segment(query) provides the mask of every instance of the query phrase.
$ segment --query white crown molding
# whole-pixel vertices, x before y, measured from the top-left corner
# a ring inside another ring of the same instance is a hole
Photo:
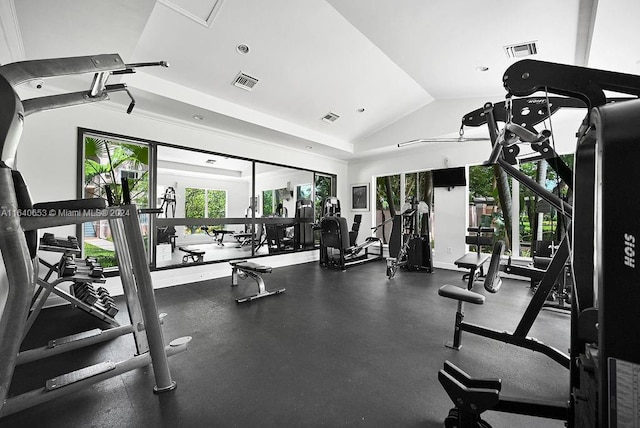
[[[9,62],[23,61],[26,57],[25,51],[19,26],[18,19],[15,7],[14,0],[0,0],[0,25],[2,32],[2,36],[9,51]]]
[[[217,14],[222,6],[224,0],[213,0],[212,8],[208,15],[205,19],[194,14],[175,4],[170,0],[158,0],[159,3],[190,19],[199,24],[205,27],[209,28]]]

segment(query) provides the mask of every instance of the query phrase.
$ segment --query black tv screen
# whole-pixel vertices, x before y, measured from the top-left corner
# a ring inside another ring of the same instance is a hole
[[[435,187],[447,187],[464,186],[467,184],[466,180],[466,176],[465,167],[458,167],[456,168],[440,169],[432,171],[433,185]]]

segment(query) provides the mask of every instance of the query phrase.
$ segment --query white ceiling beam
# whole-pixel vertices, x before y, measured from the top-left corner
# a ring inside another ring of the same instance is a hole
[[[15,5],[13,0],[0,0],[0,25],[2,32],[2,40],[0,46],[5,45],[7,50],[0,49],[0,64],[4,64],[21,61],[25,60],[25,52],[20,31]]]
[[[588,66],[590,52],[595,23],[595,21],[598,5],[598,0],[579,0],[578,21],[576,45],[575,58],[575,65],[584,67]]]

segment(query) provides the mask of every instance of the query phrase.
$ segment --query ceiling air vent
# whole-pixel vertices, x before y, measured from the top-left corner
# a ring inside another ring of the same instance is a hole
[[[322,117],[322,120],[326,122],[331,123],[335,122],[340,116],[338,114],[331,112],[328,113]]]
[[[233,85],[245,90],[251,91],[255,85],[260,81],[256,78],[242,72],[240,72],[233,81]]]
[[[523,43],[506,46],[503,47],[506,54],[508,58],[520,58],[536,54],[537,50],[536,41],[531,42]]]

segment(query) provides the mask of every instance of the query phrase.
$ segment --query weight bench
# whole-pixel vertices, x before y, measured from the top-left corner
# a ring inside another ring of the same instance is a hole
[[[468,253],[454,262],[455,265],[464,269],[469,269],[469,272],[462,277],[468,279],[467,286],[467,290],[471,290],[475,281],[480,277],[484,276],[483,267],[485,263],[489,260],[490,256],[489,254],[481,253]]]
[[[484,276],[483,265],[489,260],[490,256],[481,252],[481,246],[493,246],[493,238],[494,229],[485,227],[468,227],[469,235],[465,236],[465,244],[476,246],[476,251],[465,255],[455,261],[454,264],[459,267],[465,269],[469,269],[469,273],[464,275],[462,279],[468,279],[467,288],[470,291],[473,287],[473,283],[480,277]]]
[[[205,251],[200,250],[196,249],[189,249],[185,247],[179,247],[179,250],[184,252],[188,254],[183,256],[182,261],[185,264],[191,262],[203,262],[204,258]]]
[[[249,302],[256,299],[284,292],[285,288],[274,290],[267,290],[263,278],[258,274],[265,273],[271,273],[273,269],[269,266],[265,266],[244,260],[230,262],[232,269],[232,286],[238,286],[238,277],[244,278],[249,277],[256,281],[259,289],[257,294],[235,299],[237,303]]]
[[[469,284],[467,289],[462,288],[451,284],[446,284],[440,287],[437,293],[441,296],[453,299],[458,301],[457,311],[456,313],[453,342],[447,342],[446,346],[454,349],[459,350],[461,346],[461,335],[463,330],[476,334],[491,337],[488,329],[463,322],[464,318],[463,303],[466,302],[480,305],[484,303],[486,297],[469,289],[473,284],[473,278],[470,274]],[[485,290],[491,293],[496,293],[501,286],[502,282],[499,273],[499,267],[500,261],[505,245],[503,241],[497,241],[494,246],[492,253],[490,257],[491,261],[484,284]],[[476,254],[471,253],[464,256],[475,256]]]

